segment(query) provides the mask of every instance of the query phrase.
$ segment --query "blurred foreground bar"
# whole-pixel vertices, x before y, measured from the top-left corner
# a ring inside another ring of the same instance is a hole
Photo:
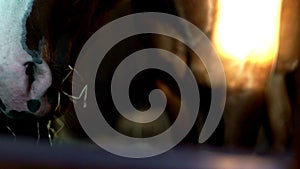
[[[231,152],[221,151],[214,148],[207,148],[203,146],[180,146],[162,155],[145,159],[129,159],[113,155],[105,151],[98,147],[83,145],[85,144],[67,145],[63,145],[51,147],[47,146],[39,145],[38,146],[25,140],[20,143],[13,143],[2,138],[1,137],[0,146],[0,168],[8,168],[12,169],[27,168],[47,168],[51,169],[58,168],[82,168],[121,169],[144,169],[148,168],[155,169],[187,169],[212,168],[216,169],[220,168],[225,169],[285,169],[289,167],[292,157],[288,154],[283,154],[279,156],[268,156],[256,155],[252,153]]]

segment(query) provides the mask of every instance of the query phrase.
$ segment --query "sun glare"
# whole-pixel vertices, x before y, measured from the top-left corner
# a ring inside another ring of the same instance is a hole
[[[218,0],[218,11],[212,39],[221,57],[229,59],[244,61],[249,61],[253,63],[271,63],[277,55],[278,51],[279,41],[280,17],[282,0]]]

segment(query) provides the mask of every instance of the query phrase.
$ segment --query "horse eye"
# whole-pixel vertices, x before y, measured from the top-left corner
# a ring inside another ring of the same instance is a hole
[[[35,66],[34,62],[28,62],[23,65],[27,68],[26,69],[25,72],[28,77],[29,81],[29,85],[31,85],[35,80],[34,74],[35,70]]]

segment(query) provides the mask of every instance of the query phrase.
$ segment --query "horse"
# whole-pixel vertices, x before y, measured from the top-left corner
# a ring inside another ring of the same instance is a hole
[[[55,123],[63,124],[64,130],[59,138],[70,137],[77,139],[84,139],[88,138],[80,125],[75,112],[73,104],[75,98],[72,94],[72,76],[75,72],[74,68],[77,57],[81,49],[90,36],[107,23],[122,16],[138,12],[163,12],[179,16],[186,19],[194,24],[210,38],[212,37],[217,1],[192,1],[188,3],[182,0],[175,1],[169,0],[160,1],[116,0],[87,1],[81,0],[50,1],[36,0],[21,0],[9,2],[0,0],[0,17],[1,21],[0,32],[1,39],[0,44],[0,105],[1,115],[1,129],[14,135],[23,134],[35,136],[39,133],[48,139],[49,133],[55,127]],[[263,89],[256,93],[245,91],[236,93],[229,91],[223,119],[224,123],[216,137],[212,142],[219,145],[233,145],[239,147],[253,147],[256,143],[260,126],[264,125],[270,142],[276,149],[281,150],[288,146],[291,139],[292,109],[296,104],[289,101],[290,97],[285,85],[292,85],[284,81],[288,74],[294,72],[297,67],[299,51],[296,47],[299,43],[299,3],[291,0],[283,0],[281,26],[278,56],[275,73],[263,81]],[[203,63],[193,53],[183,45],[170,38],[148,35],[144,37],[130,40],[135,46],[129,52],[125,44],[121,44],[125,50],[108,54],[114,57],[113,61],[122,59],[116,58],[119,54],[130,53],[146,47],[155,47],[167,49],[181,57],[189,66],[194,74],[202,93],[209,98],[210,92],[209,80]],[[142,109],[149,107],[146,97],[148,91],[154,88],[159,88],[164,91],[169,101],[167,107],[168,115],[171,121],[176,119],[178,108],[178,92],[176,87],[167,85],[170,81],[164,81],[165,77],[152,72],[148,78],[142,77],[144,82],[136,83],[133,92],[133,103]],[[103,103],[106,118],[114,127],[122,123],[111,101],[105,92],[110,88],[104,88],[96,95]],[[205,113],[209,108],[209,103],[205,102],[203,107],[199,107],[203,117],[198,116],[198,122],[195,126],[189,140],[197,141],[197,137],[205,119]],[[116,63],[109,61],[106,66],[107,70],[98,78],[97,85],[109,86],[109,78]],[[122,131],[122,124],[118,129],[124,133],[130,135],[130,131]],[[159,23],[153,25],[160,29]],[[42,132],[37,132],[38,127]],[[52,135],[61,134],[54,132]],[[170,25],[170,30],[174,29]]]
[[[70,1],[72,0],[62,1],[23,0],[11,1],[0,0],[0,15],[1,25],[0,29],[1,43],[0,47],[1,53],[0,59],[1,79],[0,84],[1,88],[0,93],[1,127],[1,131],[13,135],[15,140],[16,135],[20,135],[31,136],[39,139],[43,136],[48,138],[50,127],[49,127],[52,120],[62,115],[64,110],[72,111],[72,104],[69,95],[60,93],[70,93],[71,87],[71,76],[67,77],[71,66],[73,68],[78,54],[85,41],[104,23],[106,13],[117,1]],[[88,30],[83,33],[84,28]],[[98,17],[94,18],[96,13]]]

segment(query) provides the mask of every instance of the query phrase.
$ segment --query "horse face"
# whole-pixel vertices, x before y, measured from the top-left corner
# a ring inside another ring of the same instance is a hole
[[[42,116],[49,112],[50,107],[47,101],[46,97],[44,97],[46,91],[51,84],[51,72],[48,66],[42,56],[43,51],[40,48],[36,51],[29,50],[26,44],[26,21],[31,11],[33,0],[22,0],[12,1],[0,0],[0,23],[1,21],[0,30],[0,110],[9,117],[15,118],[23,116],[27,114],[32,114],[36,116]]]

